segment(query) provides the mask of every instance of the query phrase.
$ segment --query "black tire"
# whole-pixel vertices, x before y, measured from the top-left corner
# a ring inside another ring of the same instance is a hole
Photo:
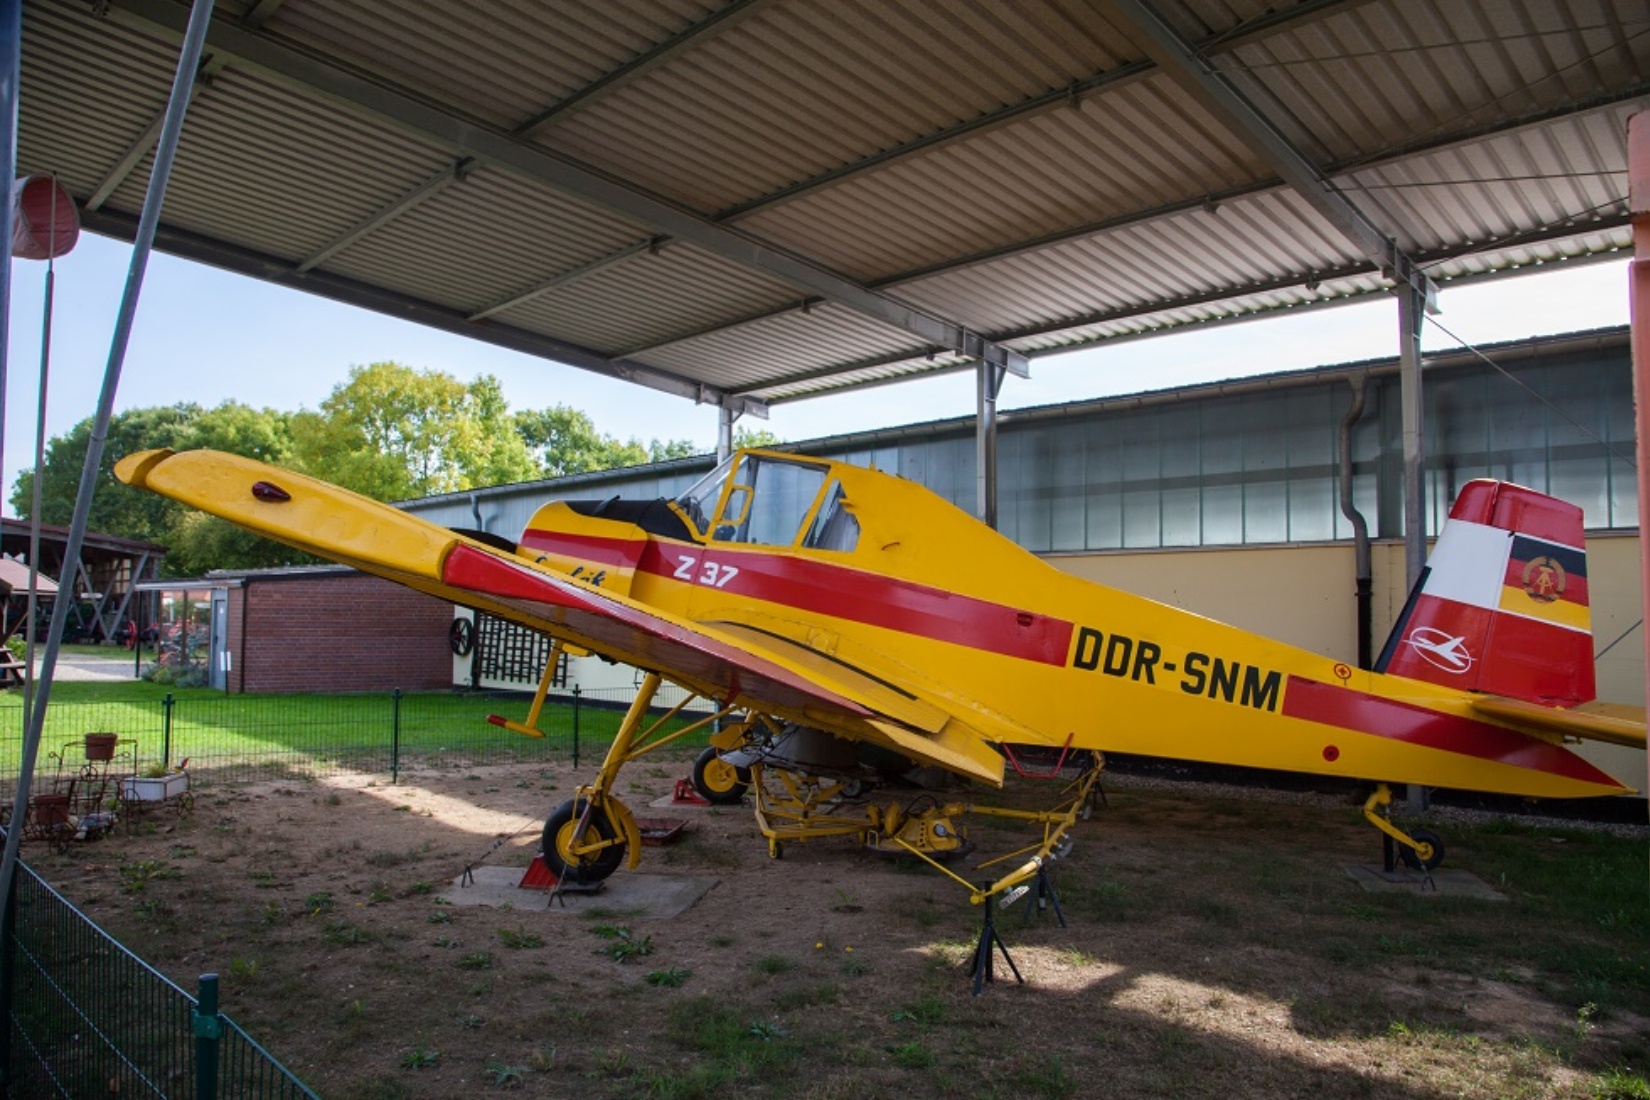
[[[750,786],[752,777],[749,769],[728,764],[721,759],[716,748],[707,748],[697,757],[692,772],[692,782],[696,791],[709,802],[718,805],[736,805],[741,803]]]
[[[579,819],[587,804],[582,798],[561,803],[547,818],[542,837],[542,854],[548,869],[558,877],[577,883],[594,883],[605,879],[617,869],[625,855],[625,844],[612,845],[580,861],[569,852]],[[587,840],[592,832],[599,840],[612,840],[619,833],[605,811],[597,806],[591,808],[585,834]]]
[[[449,628],[449,641],[451,650],[456,656],[463,657],[468,656],[474,648],[475,626],[471,619],[463,616],[454,618]]]
[[[1418,829],[1409,833],[1415,840],[1431,846],[1431,854],[1424,862],[1415,850],[1405,845],[1398,845],[1400,858],[1404,865],[1413,870],[1425,870],[1430,871],[1438,867],[1444,861],[1445,849],[1441,836],[1428,830]]]

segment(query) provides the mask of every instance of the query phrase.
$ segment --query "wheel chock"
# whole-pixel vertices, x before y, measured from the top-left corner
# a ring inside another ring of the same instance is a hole
[[[690,778],[680,778],[675,783],[671,804],[678,805],[709,806],[713,804],[697,792]]]
[[[558,878],[550,871],[541,854],[535,856],[517,886],[522,889],[545,890],[554,889],[558,884]]]

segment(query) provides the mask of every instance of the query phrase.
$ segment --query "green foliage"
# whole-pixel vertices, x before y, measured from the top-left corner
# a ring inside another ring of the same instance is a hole
[[[680,988],[691,975],[691,970],[680,968],[673,968],[666,970],[654,970],[645,975],[645,980],[652,985],[665,988]]]
[[[374,499],[389,501],[522,480],[535,473],[527,447],[516,431],[497,379],[485,375],[466,385],[445,372],[416,370],[390,361],[352,367],[347,380],[328,395],[318,413],[303,412],[293,416],[294,456],[299,467]]]
[[[776,446],[784,441],[774,433],[766,429],[736,426],[733,436],[733,445],[735,449],[748,448],[762,448]]]
[[[700,453],[700,448],[688,440],[653,440],[645,446],[636,439],[625,441],[600,432],[586,413],[566,405],[557,405],[544,409],[519,411],[514,416],[515,426],[537,467],[539,476],[552,477],[625,467],[686,457]]]

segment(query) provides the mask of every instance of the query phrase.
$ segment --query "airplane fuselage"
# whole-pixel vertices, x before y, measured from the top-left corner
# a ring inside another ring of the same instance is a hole
[[[843,674],[897,681],[921,697],[966,699],[981,733],[993,741],[1082,748],[1539,797],[1571,797],[1620,792],[1623,785],[1562,746],[1561,739],[1487,720],[1473,710],[1469,693],[1402,677],[1382,675],[1061,572],[917,485],[834,462],[829,474],[854,504],[859,539],[847,550],[810,548],[801,534],[785,546],[721,540],[684,525],[686,537],[671,537],[552,504],[541,510],[522,537],[520,551],[596,584],[620,584],[631,599],[735,636],[754,636]],[[1443,665],[1470,663],[1459,638],[1420,639]]]

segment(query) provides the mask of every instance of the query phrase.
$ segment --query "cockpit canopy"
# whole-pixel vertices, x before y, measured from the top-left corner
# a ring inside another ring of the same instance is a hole
[[[734,454],[674,501],[696,530],[713,541],[847,552],[856,547],[860,529],[839,481],[830,476],[831,466],[806,460],[748,451]]]

